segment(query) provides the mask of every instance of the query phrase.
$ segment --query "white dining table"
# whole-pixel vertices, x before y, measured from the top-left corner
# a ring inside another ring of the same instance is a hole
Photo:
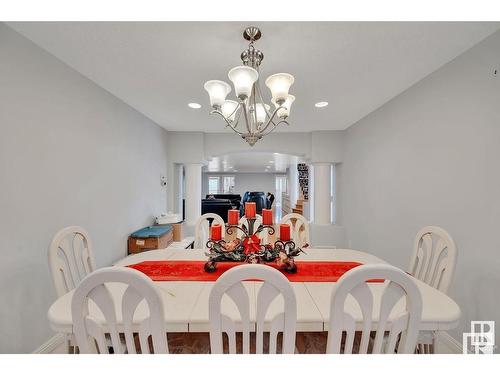
[[[209,332],[208,301],[214,282],[198,281],[164,281],[155,283],[163,296],[166,328],[167,332]],[[327,331],[329,326],[330,298],[335,282],[291,282],[297,301],[297,332],[314,332]],[[461,313],[459,306],[447,295],[418,280],[415,280],[422,294],[423,304],[421,331],[441,331],[453,329],[458,325]],[[350,249],[320,249],[308,248],[306,254],[301,254],[297,260],[306,261],[352,261],[364,264],[388,263],[370,254]],[[162,249],[131,255],[117,262],[114,266],[119,267],[151,260],[206,260],[205,249]],[[72,333],[71,302],[73,290],[56,300],[49,309],[48,316],[51,328],[57,332]],[[250,281],[243,283],[249,294],[251,300],[250,309],[250,319],[255,323],[256,297],[262,282]],[[222,301],[222,311],[238,324],[242,324],[236,305],[225,295]],[[373,321],[375,330],[378,319],[377,304],[381,299],[384,283],[369,283],[374,296],[374,310]],[[345,308],[355,319],[357,324],[361,328],[362,317],[360,309],[354,299],[350,298],[346,302]],[[266,324],[278,313],[283,310],[283,300],[279,296],[269,307],[266,317]],[[108,287],[117,304],[126,287],[122,285],[110,283]],[[134,320],[141,321],[147,314],[147,306],[143,303],[138,306]],[[389,326],[393,316],[398,316],[406,306],[403,298],[394,308],[389,319]],[[89,304],[89,311],[96,319],[104,321],[102,314],[95,305]],[[122,316],[117,316],[119,323]]]

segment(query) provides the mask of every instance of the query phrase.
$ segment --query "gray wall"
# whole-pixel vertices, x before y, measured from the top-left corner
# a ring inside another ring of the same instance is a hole
[[[0,232],[0,353],[29,353],[53,335],[47,320],[47,310],[56,297],[49,273],[47,258],[47,247],[53,235],[61,228],[70,225],[80,225],[88,229],[92,237],[97,266],[105,266],[126,255],[126,241],[128,233],[152,222],[152,216],[166,210],[166,192],[160,185],[160,176],[167,170],[166,141],[167,132],[125,104],[4,25],[0,23]]]
[[[235,193],[242,196],[247,191],[255,191],[272,192],[274,195],[275,189],[275,175],[286,175],[286,173],[279,174],[269,173],[214,173],[206,172],[202,174],[202,197],[204,198],[208,192],[208,176],[221,176],[226,175],[235,176]]]
[[[500,243],[498,235],[500,223],[500,77],[493,76],[493,70],[500,67],[500,33],[498,32],[434,73],[347,130],[343,167],[343,216],[349,242],[353,248],[370,251],[398,266],[406,268],[409,262],[413,239],[418,229],[426,225],[437,225],[446,228],[455,240],[459,250],[458,265],[450,294],[462,308],[463,314],[461,325],[452,335],[461,342],[461,333],[469,331],[470,320],[500,320],[498,289],[500,285]]]
[[[237,148],[240,144],[227,142],[218,135],[181,135],[196,153],[187,155],[175,136],[171,136],[172,159],[168,160],[167,132],[4,25],[0,24],[0,229],[0,301],[0,352],[30,352],[52,335],[46,318],[47,310],[55,298],[47,264],[47,247],[53,234],[62,227],[77,224],[86,227],[92,235],[97,266],[105,266],[126,255],[126,234],[151,222],[153,216],[167,209],[165,190],[160,187],[159,179],[167,170],[167,162],[200,162],[208,155],[235,149],[220,149],[222,144]],[[453,333],[459,341],[471,319],[500,321],[497,293],[500,277],[500,245],[496,235],[500,221],[500,174],[500,77],[493,77],[493,69],[500,65],[500,32],[496,34],[420,82],[344,132],[335,132],[330,140],[323,132],[299,137],[295,134],[274,135],[284,146],[290,147],[287,139],[316,161],[342,162],[337,170],[342,218],[349,246],[373,253],[400,267],[407,268],[414,235],[421,226],[433,224],[447,228],[459,247],[458,269],[450,294],[460,305],[464,313],[461,326]],[[242,174],[253,178],[245,183],[244,177],[236,179],[238,193],[248,190],[274,190],[274,174],[259,177]],[[262,141],[262,150],[277,151],[271,137]],[[170,168],[168,182],[172,183],[174,170]],[[175,191],[170,184],[171,206]],[[198,140],[193,148],[192,136]],[[207,189],[204,177],[204,195]]]

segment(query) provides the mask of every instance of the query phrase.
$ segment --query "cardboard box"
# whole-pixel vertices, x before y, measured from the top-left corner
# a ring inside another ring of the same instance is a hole
[[[173,231],[171,226],[155,226],[153,227],[147,227],[133,233],[128,237],[128,253],[132,254],[150,250],[166,248],[173,242]]]
[[[183,228],[184,222],[180,222],[178,223],[174,223],[172,224],[173,232],[173,240],[174,242],[178,242],[182,241],[184,237],[183,234]]]

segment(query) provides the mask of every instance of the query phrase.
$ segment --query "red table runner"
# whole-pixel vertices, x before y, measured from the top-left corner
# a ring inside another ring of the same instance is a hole
[[[204,267],[205,261],[167,261],[147,261],[127,266],[142,272],[154,281],[216,281],[224,272],[233,267],[243,264],[239,262],[218,262],[216,271],[212,273],[208,273],[204,271]],[[335,282],[345,273],[351,269],[361,265],[361,263],[355,262],[327,261],[296,261],[297,267],[297,273],[291,274],[282,271],[284,275],[288,278],[290,282]],[[276,264],[270,262],[269,266],[279,269]]]

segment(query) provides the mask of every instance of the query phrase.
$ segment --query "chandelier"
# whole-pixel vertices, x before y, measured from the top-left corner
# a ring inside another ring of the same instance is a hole
[[[250,42],[248,48],[241,53],[241,58],[243,65],[232,68],[228,73],[228,78],[232,81],[237,100],[226,100],[227,95],[231,92],[231,87],[228,83],[218,80],[207,81],[203,86],[209,95],[211,105],[213,109],[209,114],[216,114],[222,117],[228,127],[243,138],[251,147],[264,136],[272,132],[281,124],[290,125],[287,121],[291,105],[296,98],[289,94],[289,88],[294,82],[294,77],[287,73],[279,73],[269,76],[265,81],[266,86],[270,89],[272,97],[271,103],[275,106],[273,111],[270,106],[264,102],[259,82],[259,67],[264,57],[263,52],[254,48],[254,42],[261,38],[261,31],[256,27],[251,26],[244,30],[243,37]]]

